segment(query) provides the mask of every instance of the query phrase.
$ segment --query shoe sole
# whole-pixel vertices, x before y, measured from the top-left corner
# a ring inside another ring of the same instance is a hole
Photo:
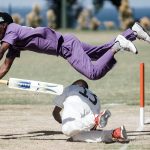
[[[103,128],[107,125],[108,119],[111,115],[111,112],[109,110],[105,110],[101,116],[100,119],[99,127],[102,128]]]
[[[144,28],[137,22],[135,23],[139,25],[138,26],[142,28],[142,30],[148,34],[148,36],[150,36],[149,32]],[[149,42],[150,43],[149,41],[146,42]]]
[[[118,142],[124,144],[125,143],[129,143],[130,141],[127,137],[127,135],[126,130],[124,126],[122,126],[120,127],[121,133],[119,134],[121,134],[119,138],[114,138],[113,140],[114,142]]]
[[[134,50],[135,48],[135,51],[131,51],[132,53],[137,54],[138,54],[137,48],[136,47],[132,42],[128,40],[128,41],[130,44],[130,46],[131,44]]]
[[[122,35],[118,35],[117,39],[116,37],[116,42],[117,40],[120,44],[120,45],[122,48],[122,50],[129,51],[135,54],[138,54],[137,48],[135,46],[132,42],[127,39]],[[121,38],[124,42],[125,41],[129,43],[130,46],[131,44],[132,49],[128,50],[127,49],[122,47],[121,45],[121,42],[119,41],[119,37],[121,41]],[[134,48],[135,51],[133,51]]]
[[[123,143],[129,143],[129,139],[127,139],[127,135],[126,130],[124,126],[121,126],[121,137],[123,138],[118,139],[117,143],[118,142]]]
[[[126,130],[124,126],[121,126],[121,135],[123,139],[127,139],[127,137]]]

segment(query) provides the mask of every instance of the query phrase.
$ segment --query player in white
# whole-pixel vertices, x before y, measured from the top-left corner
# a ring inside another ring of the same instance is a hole
[[[100,101],[96,95],[88,89],[88,84],[83,80],[77,80],[71,85],[65,88],[63,93],[59,96],[56,97],[54,103],[55,103],[55,107],[53,111],[53,116],[56,121],[60,123],[62,123],[62,132],[66,135],[70,137],[69,140],[72,141],[94,142],[103,142],[107,143],[116,141],[125,142],[127,141],[127,135],[124,126],[122,126],[113,130],[96,130],[97,126],[101,128],[105,127],[107,123],[108,119],[111,115],[110,111],[108,110],[103,111],[105,112],[100,112]],[[62,115],[61,113],[62,110]]]

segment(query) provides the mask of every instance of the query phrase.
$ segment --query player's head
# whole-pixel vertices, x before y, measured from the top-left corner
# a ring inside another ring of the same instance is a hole
[[[7,26],[8,25],[11,23],[13,23],[13,19],[12,18],[9,14],[4,12],[0,12],[0,41],[2,39],[5,33]]]
[[[12,18],[8,13],[4,12],[0,12],[0,24],[7,23],[8,24],[13,23],[13,19]]]
[[[77,85],[88,89],[88,85],[87,82],[81,79],[78,80],[72,83],[72,85]]]

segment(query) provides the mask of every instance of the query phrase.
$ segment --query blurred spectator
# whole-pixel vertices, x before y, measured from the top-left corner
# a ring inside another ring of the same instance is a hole
[[[23,18],[19,15],[21,14],[16,13],[14,14],[12,14],[13,21],[18,24],[22,24],[23,22]]]
[[[78,20],[77,19],[78,24],[77,29],[90,29],[94,30],[98,29],[98,28],[100,25],[100,21],[95,17],[93,17],[91,11],[88,9],[83,9],[79,15]]]
[[[33,8],[31,12],[28,14],[27,14],[26,18],[26,22],[27,26],[36,27],[40,26],[40,25],[42,21],[41,17],[40,16],[41,8],[37,3]]]
[[[75,22],[74,24],[77,15],[78,15],[79,10],[80,12],[80,5],[78,5],[78,0],[66,0],[66,5],[62,5],[64,4],[63,2],[65,1],[61,0],[46,0],[47,2],[47,7],[48,9],[52,9],[54,12],[56,16],[56,28],[59,28],[63,26],[61,25],[65,22],[66,25],[65,26],[69,28],[71,28],[75,26]],[[65,14],[66,12],[65,17],[67,19],[63,19],[64,12]],[[65,11],[63,11],[63,8],[65,8]]]
[[[121,3],[120,8],[119,6],[120,17],[121,29],[125,30],[126,29],[132,26],[134,21],[132,13],[132,11],[129,5],[129,1],[127,0],[122,0]]]
[[[140,19],[140,23],[145,29],[150,30],[150,19],[148,17],[144,17]]]
[[[90,10],[86,9],[83,9],[79,15],[77,22],[78,22],[78,27],[76,28],[81,29],[89,29],[90,27],[91,14]]]
[[[117,28],[116,27],[116,26],[114,22],[112,21],[106,21],[102,24],[104,24],[105,28],[109,30]]]
[[[92,17],[90,23],[90,29],[93,30],[97,30],[101,24],[101,23],[96,17]]]
[[[49,27],[50,27],[54,29],[56,28],[56,16],[53,10],[51,9],[50,8],[47,12],[48,28]]]

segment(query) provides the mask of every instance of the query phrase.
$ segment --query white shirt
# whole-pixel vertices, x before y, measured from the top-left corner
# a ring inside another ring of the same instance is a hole
[[[76,107],[82,105],[85,109],[87,105],[89,108],[90,106],[91,111],[95,114],[99,114],[100,110],[100,101],[98,97],[92,92],[88,89],[81,87],[77,85],[72,85],[70,86],[69,86],[65,88],[63,93],[55,98],[54,103],[57,106],[61,108],[64,108],[64,105],[69,102],[70,104],[71,102],[71,101],[75,103],[75,102],[77,103]]]

